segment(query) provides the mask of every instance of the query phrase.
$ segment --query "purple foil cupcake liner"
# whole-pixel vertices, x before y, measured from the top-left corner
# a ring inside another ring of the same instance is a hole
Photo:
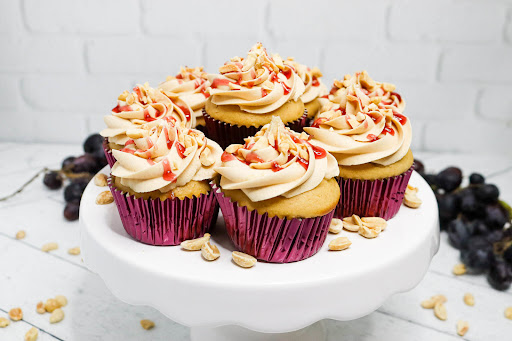
[[[337,178],[341,193],[340,200],[336,208],[334,216],[340,219],[355,214],[364,217],[381,217],[388,220],[394,217],[398,212],[402,204],[403,199],[413,168],[411,167],[408,171],[397,176],[383,179],[373,180],[358,180],[341,178]]]
[[[212,190],[207,194],[192,198],[178,199],[167,199],[163,201],[159,199],[150,199],[136,198],[132,195],[128,195],[113,186],[109,178],[109,186],[114,198],[124,228],[129,235],[139,242],[152,245],[178,245],[183,241],[200,237],[210,230],[216,222],[219,208]]]
[[[253,136],[262,128],[258,127],[249,126],[251,127],[232,125],[215,119],[208,115],[205,109],[203,109],[203,116],[205,119],[206,128],[208,133],[207,136],[218,143],[223,149],[232,144],[243,144],[246,137]],[[293,122],[285,123],[286,126],[297,132],[302,132],[307,120],[307,109],[305,109],[303,116]]]
[[[319,251],[325,241],[334,212],[334,210],[327,214],[316,218],[294,219],[283,219],[276,217],[269,217],[267,213],[259,214],[256,210],[250,211],[247,207],[239,206],[236,202],[232,202],[230,198],[225,196],[218,186],[212,181],[211,185],[220,206],[224,219],[228,235],[238,250],[251,255],[262,261],[277,263],[286,263],[298,261],[311,257]]]
[[[114,157],[111,149],[109,146],[108,142],[108,138],[104,138],[103,145],[104,152],[108,163],[111,168],[112,168],[116,161],[115,157]]]

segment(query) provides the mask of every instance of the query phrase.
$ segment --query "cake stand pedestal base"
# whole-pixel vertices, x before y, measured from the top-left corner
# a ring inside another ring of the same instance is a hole
[[[238,326],[225,326],[213,328],[199,327],[191,327],[191,341],[201,341],[205,340],[214,341],[286,341],[292,340],[297,341],[308,341],[313,340],[318,341],[322,341],[326,340],[326,330],[322,320],[310,326],[296,331],[285,333],[262,333],[254,331]]]

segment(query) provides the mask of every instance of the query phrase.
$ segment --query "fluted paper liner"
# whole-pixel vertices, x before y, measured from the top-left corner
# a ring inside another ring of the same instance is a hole
[[[205,119],[206,128],[208,133],[207,136],[218,143],[223,149],[232,144],[243,144],[246,137],[253,136],[262,128],[262,126],[258,127],[250,126],[251,127],[234,125],[217,120],[208,115],[205,109],[203,109],[203,116]],[[304,114],[298,119],[292,122],[286,123],[284,124],[292,130],[298,132],[302,132],[307,120],[307,109],[304,109]]]
[[[111,168],[112,168],[116,161],[115,157],[114,157],[111,149],[109,146],[108,138],[104,138],[103,145],[104,152],[108,163]]]
[[[116,188],[112,183],[110,177],[108,183],[113,196],[124,228],[128,234],[136,240],[146,244],[155,245],[178,245],[183,241],[200,237],[210,230],[216,222],[219,208],[212,190],[198,197],[181,199],[176,198],[163,200],[136,198]]]
[[[286,263],[298,261],[311,257],[319,251],[325,241],[334,212],[334,210],[327,214],[319,217],[299,219],[290,219],[275,217],[269,217],[267,213],[261,215],[255,210],[251,211],[246,207],[240,206],[225,195],[215,183],[211,182],[212,189],[219,203],[225,222],[227,233],[238,250],[251,255],[262,261],[277,263]]]
[[[355,214],[364,217],[381,217],[388,220],[394,217],[398,212],[401,207],[406,188],[413,170],[412,166],[409,170],[398,176],[375,180],[360,180],[340,178],[337,179],[341,193],[340,200],[335,210],[334,216],[340,219]]]

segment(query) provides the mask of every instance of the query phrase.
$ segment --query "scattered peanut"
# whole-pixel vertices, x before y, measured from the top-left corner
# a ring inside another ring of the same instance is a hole
[[[380,228],[382,232],[383,231],[384,231],[387,226],[387,222],[385,219],[378,217],[363,217],[362,219],[361,217],[362,224],[370,228]]]
[[[55,299],[60,306],[61,307],[65,307],[68,303],[67,298],[65,296],[61,295],[57,295],[55,298]]]
[[[46,313],[46,308],[45,310],[44,303],[41,301],[37,303],[36,307],[36,311],[37,313],[42,314]]]
[[[26,232],[23,230],[21,230],[17,232],[15,236],[17,240],[24,239],[26,236]]]
[[[375,238],[380,234],[381,230],[379,227],[374,228],[370,228],[364,225],[362,225],[359,229],[359,234],[364,237],[369,239],[374,238]]]
[[[457,328],[457,334],[460,336],[464,336],[467,332],[469,328],[469,323],[466,321],[459,320],[458,322],[457,320],[456,330]]]
[[[140,323],[143,329],[147,330],[151,329],[155,327],[155,323],[152,321],[148,319],[144,319],[140,321]]]
[[[52,242],[44,244],[41,248],[42,251],[47,252],[52,251],[58,249],[58,244],[54,242]]]
[[[104,191],[99,194],[96,199],[96,204],[101,205],[106,205],[111,203],[115,201],[114,200],[112,193],[109,191]]]
[[[257,259],[254,257],[244,253],[236,251],[235,251],[233,252],[232,253],[232,258],[235,263],[239,266],[244,268],[248,268],[252,267],[257,263]]]
[[[4,317],[0,317],[0,328],[4,328],[8,326],[9,324],[10,326],[10,321]]]
[[[202,246],[201,251],[201,253],[204,259],[211,261],[215,260],[220,257],[220,252],[216,245],[209,243],[211,242],[207,242]]]
[[[71,248],[68,250],[68,254],[73,255],[79,255],[81,251],[80,248],[81,247],[73,247],[75,248]]]
[[[180,244],[183,249],[190,251],[200,251],[203,246],[206,243],[210,240],[210,235],[209,233],[205,233],[203,237],[198,238],[184,241]]]
[[[329,232],[335,234],[337,234],[342,231],[343,227],[343,223],[340,219],[334,218],[333,218],[329,227]]]
[[[349,239],[346,237],[340,237],[331,241],[328,246],[329,248],[329,250],[336,251],[344,250],[350,247],[351,243]]]
[[[447,319],[447,312],[446,308],[443,303],[438,301],[435,305],[434,308],[434,314],[438,319],[443,320],[443,321]]]
[[[414,208],[418,208],[421,206],[422,202],[417,196],[418,188],[408,185],[404,196],[403,202],[407,207]]]
[[[96,186],[103,187],[107,186],[108,182],[108,178],[106,174],[100,173],[98,173],[94,178],[94,183]]]
[[[466,266],[462,263],[460,263],[455,265],[452,271],[454,275],[459,276],[465,274],[467,271]]]
[[[362,227],[362,222],[357,215],[352,215],[351,217],[347,217],[343,218],[343,228],[349,231],[354,232],[358,232],[360,227],[361,225]]]
[[[433,309],[438,302],[443,303],[444,303],[448,300],[447,299],[444,295],[436,295],[434,296],[433,296],[429,299],[421,302],[421,306],[426,309]]]
[[[472,294],[468,293],[466,293],[463,299],[465,304],[469,306],[474,306],[475,302],[474,300],[474,296]]]
[[[505,313],[505,317],[508,319],[512,320],[512,306],[507,308],[506,307]]]
[[[57,308],[51,313],[49,321],[53,324],[53,323],[57,323],[63,320],[64,318],[64,312],[61,308]]]
[[[60,308],[60,304],[59,303],[56,299],[50,298],[51,299],[47,299],[46,303],[44,305],[45,310],[48,312],[52,312],[57,309]]]
[[[27,332],[24,337],[24,341],[36,341],[38,337],[38,328],[37,330],[34,326],[27,331]]]
[[[18,321],[22,319],[23,317],[23,313],[21,309],[21,308],[17,307],[19,308],[14,308],[10,310],[8,314],[10,319],[13,321]]]

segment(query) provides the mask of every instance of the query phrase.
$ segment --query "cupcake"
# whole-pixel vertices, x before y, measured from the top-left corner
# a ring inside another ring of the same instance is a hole
[[[301,130],[306,120],[304,105],[300,98],[304,92],[304,84],[293,67],[283,61],[278,55],[270,56],[259,42],[248,53],[246,58],[235,57],[219,68],[220,75],[210,75],[211,87],[211,95],[206,102],[204,115],[209,136],[220,144],[223,148],[234,143],[243,143],[244,138],[253,135],[263,126],[269,123],[273,116],[278,116],[286,125],[295,130]]]
[[[300,97],[308,113],[308,121],[313,119],[319,111],[325,101],[325,97],[329,94],[327,88],[321,81],[322,74],[320,70],[316,67],[312,69],[295,61],[290,56],[286,61],[286,63],[292,66],[302,80],[305,86],[304,94]]]
[[[118,103],[116,107],[112,109],[111,115],[104,116],[104,122],[108,127],[99,133],[105,138],[104,147],[108,163],[112,167],[116,161],[111,151],[123,149],[130,140],[126,133],[128,130],[141,128],[140,126],[159,119],[165,118],[185,127],[190,128],[195,125],[195,117],[192,113],[191,109],[187,103],[179,99],[171,99],[164,94],[162,90],[152,88],[146,83],[143,85],[137,85],[132,93],[125,91],[118,97]]]
[[[211,225],[215,223],[218,207],[209,183],[216,176],[215,167],[220,166],[220,158],[222,150],[217,143],[206,138],[202,132],[175,124],[173,120],[158,119],[125,132],[129,139],[124,148],[120,150],[112,150],[114,156],[117,161],[112,168],[109,184],[124,227],[127,233],[140,242],[153,245],[177,245],[185,240],[200,237],[209,230]]]
[[[339,172],[336,159],[321,148],[311,145],[308,141],[309,136],[305,133],[298,134],[286,127],[277,115],[254,136],[245,139],[245,145],[235,144],[229,146],[222,155],[222,166],[215,168],[221,176],[219,183],[211,183],[223,214],[228,235],[239,250],[267,262],[283,263],[299,261],[312,256],[319,250],[325,240],[340,194],[339,187],[335,179]]]
[[[207,73],[203,72],[203,67],[197,67],[195,68],[181,68],[180,73],[175,76],[171,76],[167,77],[166,81],[160,84],[157,88],[163,91],[165,95],[172,99],[178,98],[185,102],[193,110],[193,114],[195,118],[195,126],[191,127],[205,132],[205,124],[202,112],[206,102],[206,100],[209,96],[210,84],[208,80]]]
[[[334,96],[330,96],[330,101],[325,105],[312,126],[304,129],[312,138],[311,143],[321,147],[331,153],[337,160],[340,172],[338,180],[341,193],[340,201],[336,209],[335,217],[340,218],[354,214],[361,216],[377,216],[388,220],[398,212],[412,171],[413,157],[410,148],[412,134],[409,118],[397,111],[396,100],[399,96],[391,95],[396,99],[390,103],[381,96],[370,98],[368,93],[358,83],[352,83],[346,88],[339,89]]]
[[[395,92],[395,85],[390,83],[380,82],[374,81],[368,74],[366,70],[359,72],[357,72],[353,75],[345,75],[343,81],[335,80],[329,94],[328,98],[332,101],[337,102],[336,98],[339,96],[343,96],[347,88],[351,85],[358,85],[364,93],[374,102],[384,106],[392,107],[399,112],[403,112],[405,108],[405,102],[402,98],[401,95]]]

